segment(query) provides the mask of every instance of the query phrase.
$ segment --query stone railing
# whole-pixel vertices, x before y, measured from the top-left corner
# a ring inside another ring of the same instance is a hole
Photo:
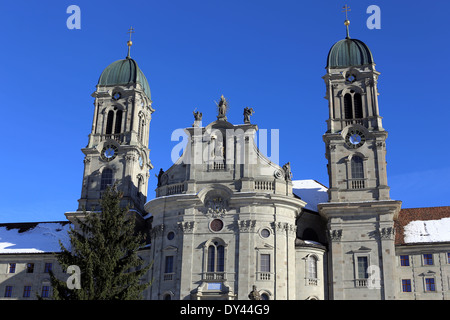
[[[203,279],[206,280],[226,280],[226,273],[224,272],[204,272],[203,275]]]
[[[271,191],[275,190],[275,182],[273,181],[254,181],[254,186],[255,190],[260,190]]]

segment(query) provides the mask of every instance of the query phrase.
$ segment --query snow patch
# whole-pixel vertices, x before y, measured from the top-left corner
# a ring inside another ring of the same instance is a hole
[[[6,226],[0,227],[0,254],[17,253],[31,253],[54,252],[59,252],[60,250],[59,239],[67,249],[70,245],[70,238],[68,234],[71,224],[63,224],[56,222],[52,222],[50,223],[39,223],[33,228],[20,233],[18,228],[12,228],[8,230]]]
[[[409,222],[404,228],[404,239],[405,243],[438,242],[450,242],[450,218],[443,218],[438,220],[427,220],[425,221],[417,220]]]
[[[318,212],[317,206],[319,203],[323,203],[328,202],[327,188],[321,184],[314,180],[310,179],[306,180],[292,180],[293,186],[293,193],[298,196],[307,203],[305,208],[313,211]]]

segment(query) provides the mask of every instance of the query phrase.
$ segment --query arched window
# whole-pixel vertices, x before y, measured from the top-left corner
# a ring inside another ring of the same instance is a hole
[[[307,260],[308,268],[308,278],[311,279],[317,279],[317,259],[315,256],[311,255],[309,255]]]
[[[121,133],[122,116],[123,113],[122,110],[118,110],[116,113],[115,128],[115,129],[114,133],[119,134],[117,133]]]
[[[110,110],[107,115],[107,119],[106,132],[104,133],[108,134],[112,134],[113,125],[114,115],[114,111]]]
[[[364,179],[363,163],[363,159],[361,157],[357,156],[353,156],[351,160],[351,175],[352,179]]]
[[[217,241],[213,241],[215,242],[210,243],[207,248],[207,252],[206,271],[210,273],[217,272],[224,272],[225,270],[225,247]]]
[[[102,173],[101,180],[101,190],[104,190],[109,186],[113,184],[113,173],[112,169],[108,168],[105,168]]]
[[[356,117],[358,119],[363,118],[362,103],[362,98],[360,94],[359,93],[355,93],[354,98],[354,104],[355,112],[354,110],[355,115],[355,119]]]
[[[215,246],[211,245],[208,248],[208,257],[207,268],[207,272],[214,272],[215,270]]]
[[[351,119],[353,118],[352,105],[352,97],[348,92],[344,97],[344,115],[345,119]]]

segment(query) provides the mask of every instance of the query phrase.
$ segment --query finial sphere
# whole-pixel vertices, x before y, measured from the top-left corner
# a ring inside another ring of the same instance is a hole
[[[350,23],[350,21],[349,20],[345,20],[344,23],[347,27]]]
[[[132,42],[130,39],[127,43],[128,46],[132,46]]]

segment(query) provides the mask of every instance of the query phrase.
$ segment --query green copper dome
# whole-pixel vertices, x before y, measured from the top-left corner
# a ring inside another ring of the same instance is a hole
[[[98,85],[103,85],[107,86],[114,85],[125,85],[137,83],[141,84],[142,87],[145,94],[150,98],[150,90],[148,82],[145,76],[138,66],[135,60],[128,57],[125,59],[116,61],[110,64],[102,73],[98,81]]]
[[[347,38],[339,41],[333,45],[329,52],[327,60],[327,68],[338,68],[352,66],[358,66],[363,65],[370,64],[374,63],[371,51],[369,49],[366,44],[359,40],[347,37]]]

